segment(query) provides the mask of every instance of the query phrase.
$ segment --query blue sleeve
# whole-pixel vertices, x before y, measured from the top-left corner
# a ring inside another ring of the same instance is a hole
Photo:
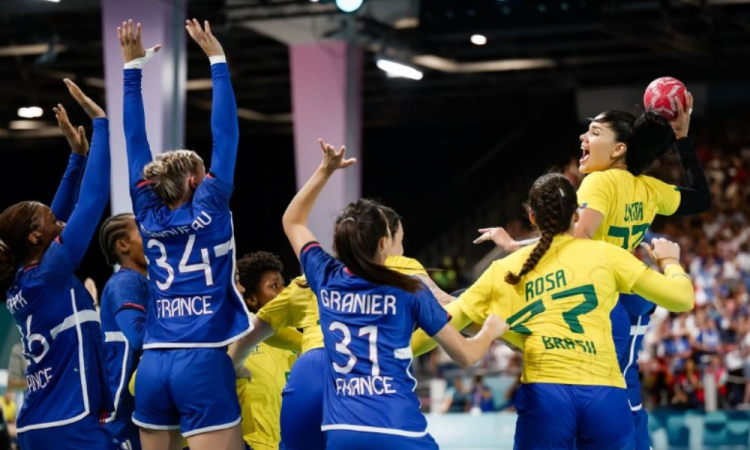
[[[229,184],[233,184],[239,138],[239,128],[237,114],[237,107],[227,63],[216,63],[211,66],[213,89],[212,112],[211,125],[214,142],[210,172],[218,178]]]
[[[152,161],[151,150],[147,139],[144,108],[141,87],[142,69],[125,69],[124,74],[124,80],[123,121],[126,143],[129,173],[129,184],[131,189],[142,179],[144,167]]]
[[[233,185],[221,179],[216,177],[209,173],[204,180],[198,187],[195,192],[193,199],[194,209],[198,209],[217,212],[230,212],[230,199],[234,189]]]
[[[649,314],[656,309],[656,304],[647,300],[641,296],[636,294],[624,294],[620,293],[619,300],[627,312],[630,317],[636,317]]]
[[[313,241],[304,245],[300,253],[300,261],[302,265],[303,272],[306,277],[306,281],[315,294],[320,298],[320,290],[327,275],[337,268],[340,263],[334,258],[323,250],[318,242]]]
[[[134,349],[141,350],[143,346],[143,342],[145,331],[146,314],[144,309],[143,311],[135,308],[125,307],[115,313],[115,320],[118,326],[129,342]]]
[[[422,289],[417,293],[412,295],[412,311],[415,321],[419,327],[423,329],[428,336],[432,337],[445,327],[449,322],[450,318],[448,313],[438,302],[432,293],[427,289]]]
[[[89,159],[81,185],[81,191],[77,205],[61,236],[62,244],[67,248],[71,264],[78,266],[89,245],[109,198],[110,184],[111,161],[109,143],[108,119],[104,118],[94,119],[94,130]]]
[[[75,153],[71,153],[67,167],[51,205],[51,208],[57,219],[67,223],[72,213],[76,203],[82,175],[86,164],[86,156],[80,155]]]

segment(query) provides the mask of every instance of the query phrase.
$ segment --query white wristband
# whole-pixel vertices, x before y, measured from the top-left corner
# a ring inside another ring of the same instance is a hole
[[[210,63],[212,65],[220,63],[227,63],[225,55],[215,55],[217,56],[213,56],[209,57]]]
[[[145,64],[156,54],[156,52],[153,47],[146,50],[146,55],[128,62],[124,64],[124,69],[142,69]]]

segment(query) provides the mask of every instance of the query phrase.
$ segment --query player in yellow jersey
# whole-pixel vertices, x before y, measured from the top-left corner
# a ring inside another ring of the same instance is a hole
[[[325,448],[324,434],[321,430],[324,374],[327,369],[323,341],[323,335],[320,327],[317,299],[307,284],[304,275],[296,278],[273,300],[261,308],[254,323],[256,328],[246,339],[258,342],[289,326],[302,331],[302,352],[292,371],[282,394],[281,417],[281,440],[280,449],[289,450],[313,450]],[[434,284],[421,264],[416,260],[403,256],[403,242],[404,232],[400,217],[393,209],[381,205],[391,227],[396,230],[389,256],[386,261],[386,266],[401,273],[419,278],[444,305],[454,299]],[[229,353],[235,355],[236,348],[231,348]]]
[[[245,442],[254,450],[274,450],[278,448],[280,440],[280,424],[281,394],[297,355],[291,351],[273,347],[263,341],[253,348],[244,365],[252,374],[252,379],[238,379],[238,395],[242,411],[242,429]],[[284,281],[282,275],[283,265],[276,255],[262,251],[246,255],[237,262],[238,287],[249,310],[255,314],[284,290]]]
[[[711,199],[708,185],[688,135],[693,99],[687,92],[685,109],[678,101],[678,117],[670,123],[658,114],[648,111],[637,119],[627,112],[607,111],[593,119],[587,132],[580,136],[583,155],[580,161],[580,171],[588,175],[577,192],[582,211],[574,233],[578,237],[585,237],[612,243],[632,252],[640,244],[656,215],[689,215],[704,212],[710,208]],[[647,423],[648,417],[642,406],[637,359],[643,337],[655,305],[637,295],[622,295],[611,315],[613,334],[621,370],[628,386],[628,398],[636,430],[636,450],[647,450],[651,447]],[[676,142],[677,152],[688,183],[684,188],[670,185],[643,173]],[[507,250],[517,249],[520,245],[510,240],[502,229],[488,230],[488,237]]]
[[[574,238],[574,225],[578,218],[576,192],[568,180],[560,174],[550,174],[537,179],[529,194],[529,218],[541,233],[540,241],[493,263],[477,282],[448,308],[455,312],[452,322],[460,329],[472,322],[481,323],[491,313],[506,317],[524,353],[522,382],[517,403],[519,415],[516,432],[516,449],[632,449],[633,429],[624,381],[619,369],[611,329],[610,314],[616,303],[620,292],[644,295],[672,311],[687,311],[694,305],[692,284],[679,263],[679,246],[664,240],[654,240],[651,252],[664,271],[665,276],[650,269],[627,251],[607,243]],[[421,351],[429,346],[423,332],[412,343]]]

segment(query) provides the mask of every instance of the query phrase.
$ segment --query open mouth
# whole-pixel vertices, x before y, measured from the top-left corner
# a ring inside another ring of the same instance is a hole
[[[588,160],[590,156],[590,154],[589,150],[583,147],[581,147],[583,154],[579,161],[580,166],[581,165],[585,164]]]

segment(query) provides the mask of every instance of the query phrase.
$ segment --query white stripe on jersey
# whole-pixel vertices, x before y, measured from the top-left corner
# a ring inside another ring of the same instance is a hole
[[[69,316],[60,324],[50,330],[50,334],[53,340],[63,331],[72,328],[78,324],[88,322],[98,322],[100,321],[98,313],[92,310],[86,310],[79,312],[76,311]]]
[[[105,420],[106,423],[113,422],[116,418],[117,411],[121,394],[124,387],[127,383],[126,379],[127,363],[129,352],[129,342],[123,332],[105,332],[105,342],[123,342],[125,346],[121,370],[120,380],[114,401],[114,410]]]
[[[416,438],[427,436],[427,430],[420,432],[414,432],[402,430],[387,428],[374,427],[358,425],[337,424],[335,425],[327,425],[321,426],[321,431],[334,431],[338,430],[366,432],[400,436]]]
[[[630,335],[632,336],[636,336],[645,335],[647,331],[648,326],[646,325],[640,325],[634,326],[636,325],[632,326],[631,325]],[[639,316],[639,320],[640,322],[640,318]]]

